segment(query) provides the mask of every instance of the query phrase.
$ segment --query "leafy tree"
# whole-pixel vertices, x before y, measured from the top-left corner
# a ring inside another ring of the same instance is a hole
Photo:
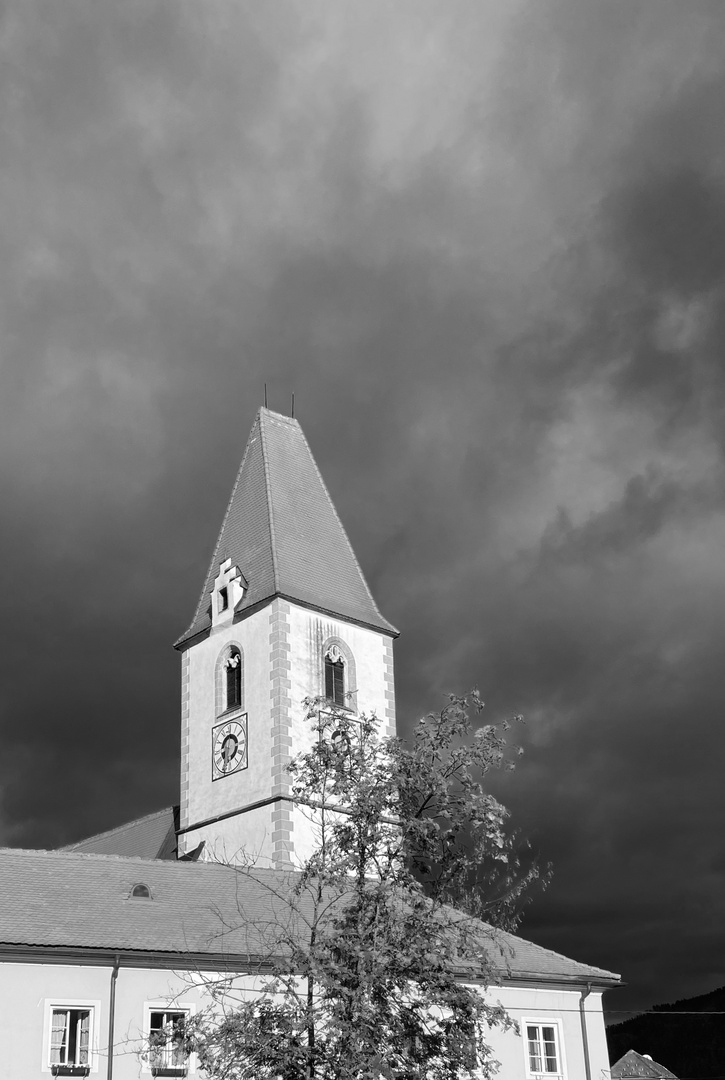
[[[293,796],[314,823],[317,846],[299,872],[273,877],[271,906],[277,913],[268,946],[270,971],[253,994],[230,1000],[231,982],[210,988],[216,1005],[194,1020],[187,1037],[207,1073],[218,1080],[451,1080],[463,1076],[492,1077],[497,1069],[487,1039],[491,1026],[515,1026],[501,1006],[481,991],[494,980],[494,964],[506,963],[497,942],[497,928],[513,929],[528,885],[538,876],[535,864],[521,865],[518,839],[506,829],[507,811],[481,784],[488,771],[506,766],[504,725],[472,728],[484,705],[475,691],[467,697],[451,696],[443,710],[418,721],[410,746],[395,738],[381,738],[376,717],[359,717],[319,699],[305,703],[313,737],[310,749],[290,764]],[[255,874],[253,866],[238,872]]]

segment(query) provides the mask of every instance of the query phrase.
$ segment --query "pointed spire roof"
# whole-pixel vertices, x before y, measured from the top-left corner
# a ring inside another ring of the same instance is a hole
[[[226,558],[239,568],[248,585],[235,613],[243,613],[276,595],[397,637],[397,631],[380,613],[370,591],[298,421],[261,407],[252,428],[192,624],[176,644],[177,648],[211,628],[211,592],[221,564]]]

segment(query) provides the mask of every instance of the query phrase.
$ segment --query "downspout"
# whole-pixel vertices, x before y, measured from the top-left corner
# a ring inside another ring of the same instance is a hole
[[[582,990],[579,1004],[585,1069],[586,1080],[592,1080],[589,1050],[587,1027],[585,1007],[585,1002],[591,992],[591,983],[587,983],[586,990]]]
[[[116,985],[120,963],[120,959],[119,954],[116,954],[114,964],[111,975],[109,1012],[108,1033],[108,1051],[107,1074],[107,1080],[112,1080],[113,1072],[113,1056],[115,1012]]]

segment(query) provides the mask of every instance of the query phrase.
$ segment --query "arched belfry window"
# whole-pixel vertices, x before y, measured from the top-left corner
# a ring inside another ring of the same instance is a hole
[[[241,707],[241,690],[242,686],[241,679],[242,674],[241,657],[240,650],[232,647],[225,661],[226,682],[226,709],[233,709]]]
[[[343,656],[338,646],[333,644],[327,650],[325,654],[325,698],[337,705],[346,705],[345,672],[345,665]]]
[[[241,649],[237,644],[229,644],[220,655],[217,663],[216,686],[216,715],[232,710],[237,710],[243,708],[244,692],[244,661]]]
[[[356,694],[357,693],[355,663],[353,655],[346,643],[339,639],[335,638],[326,640],[323,647],[324,681],[324,697],[334,705],[355,712],[357,711]]]

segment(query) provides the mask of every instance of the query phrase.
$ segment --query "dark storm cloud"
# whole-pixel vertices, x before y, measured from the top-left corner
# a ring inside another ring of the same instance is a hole
[[[623,972],[630,985],[613,1007],[708,990],[720,981],[725,940],[714,913],[723,884],[720,704],[725,688],[718,648],[725,622],[722,430],[725,254],[723,16],[718,4],[534,2],[268,3],[25,2],[5,6],[1,20],[0,494],[3,504],[4,677],[0,689],[0,832],[5,843],[52,846],[176,800],[178,670],[170,644],[188,624],[264,381],[272,407],[285,410],[294,389],[298,414],[383,611],[399,628],[397,683],[403,725],[452,690],[479,683],[492,716],[525,712],[523,764],[496,789],[556,872],[550,891],[529,910],[528,932],[547,945]]]
[[[620,242],[629,255],[634,269],[659,288],[672,289],[685,296],[700,293],[725,276],[725,226],[724,222],[725,184],[722,180],[711,181],[689,168],[657,180],[651,176],[644,177],[624,193],[618,193],[616,214],[622,234]]]

